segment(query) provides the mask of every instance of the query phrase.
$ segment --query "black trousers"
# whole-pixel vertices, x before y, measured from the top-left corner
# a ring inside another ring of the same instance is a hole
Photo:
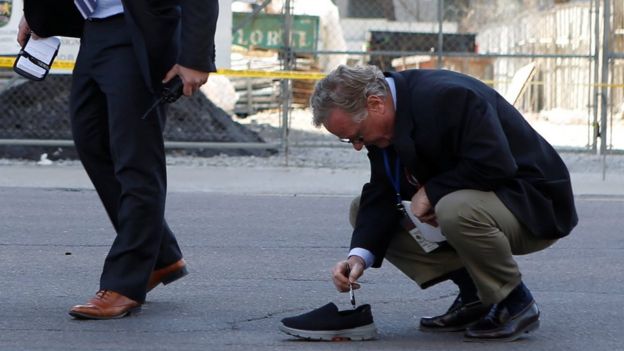
[[[80,49],[74,71],[70,99],[70,108],[73,138],[82,163],[92,182],[103,204],[117,234],[105,261],[99,288],[112,290],[139,302],[145,301],[147,282],[152,271],[170,264],[180,259],[182,255],[175,237],[164,219],[167,179],[163,135],[165,116],[164,110],[151,114],[145,119],[140,118],[155,100],[141,75],[133,46],[123,16],[119,15],[107,19],[86,22]]]

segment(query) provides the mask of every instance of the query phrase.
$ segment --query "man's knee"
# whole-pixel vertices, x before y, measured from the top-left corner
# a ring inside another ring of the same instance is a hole
[[[443,197],[439,200],[435,208],[436,218],[443,232],[447,237],[461,234],[463,226],[468,225],[481,223],[482,220],[478,214],[478,200],[473,190],[458,190]]]

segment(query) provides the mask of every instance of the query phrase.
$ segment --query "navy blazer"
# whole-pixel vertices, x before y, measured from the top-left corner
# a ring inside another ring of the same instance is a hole
[[[459,73],[443,70],[411,70],[402,72],[385,74],[395,79],[397,99],[393,143],[387,150],[392,159],[398,157],[406,172],[412,174],[424,188],[433,207],[445,195],[461,189],[473,189],[483,191],[494,191],[500,199],[518,219],[536,237],[548,239],[560,238],[568,235],[578,222],[568,170],[557,152],[532,128],[518,111],[493,89],[478,80]],[[350,247],[363,247],[375,255],[375,267],[380,266],[393,233],[397,230],[399,213],[396,209],[396,196],[385,170],[382,150],[374,146],[367,146],[371,167],[371,180],[363,187],[360,207]],[[403,199],[410,199],[416,189],[401,176],[401,191]]]
[[[146,84],[154,91],[160,91],[161,81],[169,69],[176,63],[186,67],[206,72],[216,72],[215,60],[214,37],[219,9],[218,0],[161,0],[157,1],[143,0],[122,0],[125,18],[131,32],[133,44]],[[58,35],[78,38],[82,36],[84,21],[72,0],[24,0],[24,14],[32,30],[40,36],[45,37]]]

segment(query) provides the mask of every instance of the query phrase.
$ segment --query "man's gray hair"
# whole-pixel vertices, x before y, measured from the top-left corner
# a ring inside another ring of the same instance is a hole
[[[313,114],[313,123],[317,128],[325,123],[329,114],[333,109],[338,108],[352,115],[355,122],[359,122],[363,120],[367,117],[367,98],[374,95],[384,98],[388,95],[389,87],[381,70],[374,66],[356,66],[350,67],[345,65],[341,65],[316,84],[314,91],[310,99],[310,104]]]

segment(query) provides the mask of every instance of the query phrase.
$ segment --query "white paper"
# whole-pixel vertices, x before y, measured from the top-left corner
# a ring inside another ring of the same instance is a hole
[[[47,64],[51,64],[54,56],[60,45],[60,40],[56,37],[50,37],[46,38],[42,38],[36,39],[30,38],[27,43],[24,49],[28,54],[34,57]]]
[[[45,69],[33,63],[27,58],[24,57],[20,57],[16,63],[16,67],[38,78],[42,78],[46,73]]]
[[[15,67],[29,75],[38,79],[43,78],[49,70],[34,63],[30,58],[37,60],[49,66],[50,66],[60,46],[60,39],[56,37],[52,37],[35,39],[30,37],[25,46],[22,50],[31,58],[20,55],[17,60]]]
[[[442,233],[440,227],[435,227],[428,224],[420,221],[411,211],[411,201],[401,201],[409,217],[413,222],[419,230],[421,235],[425,240],[433,242],[439,242],[446,241],[446,239]]]

